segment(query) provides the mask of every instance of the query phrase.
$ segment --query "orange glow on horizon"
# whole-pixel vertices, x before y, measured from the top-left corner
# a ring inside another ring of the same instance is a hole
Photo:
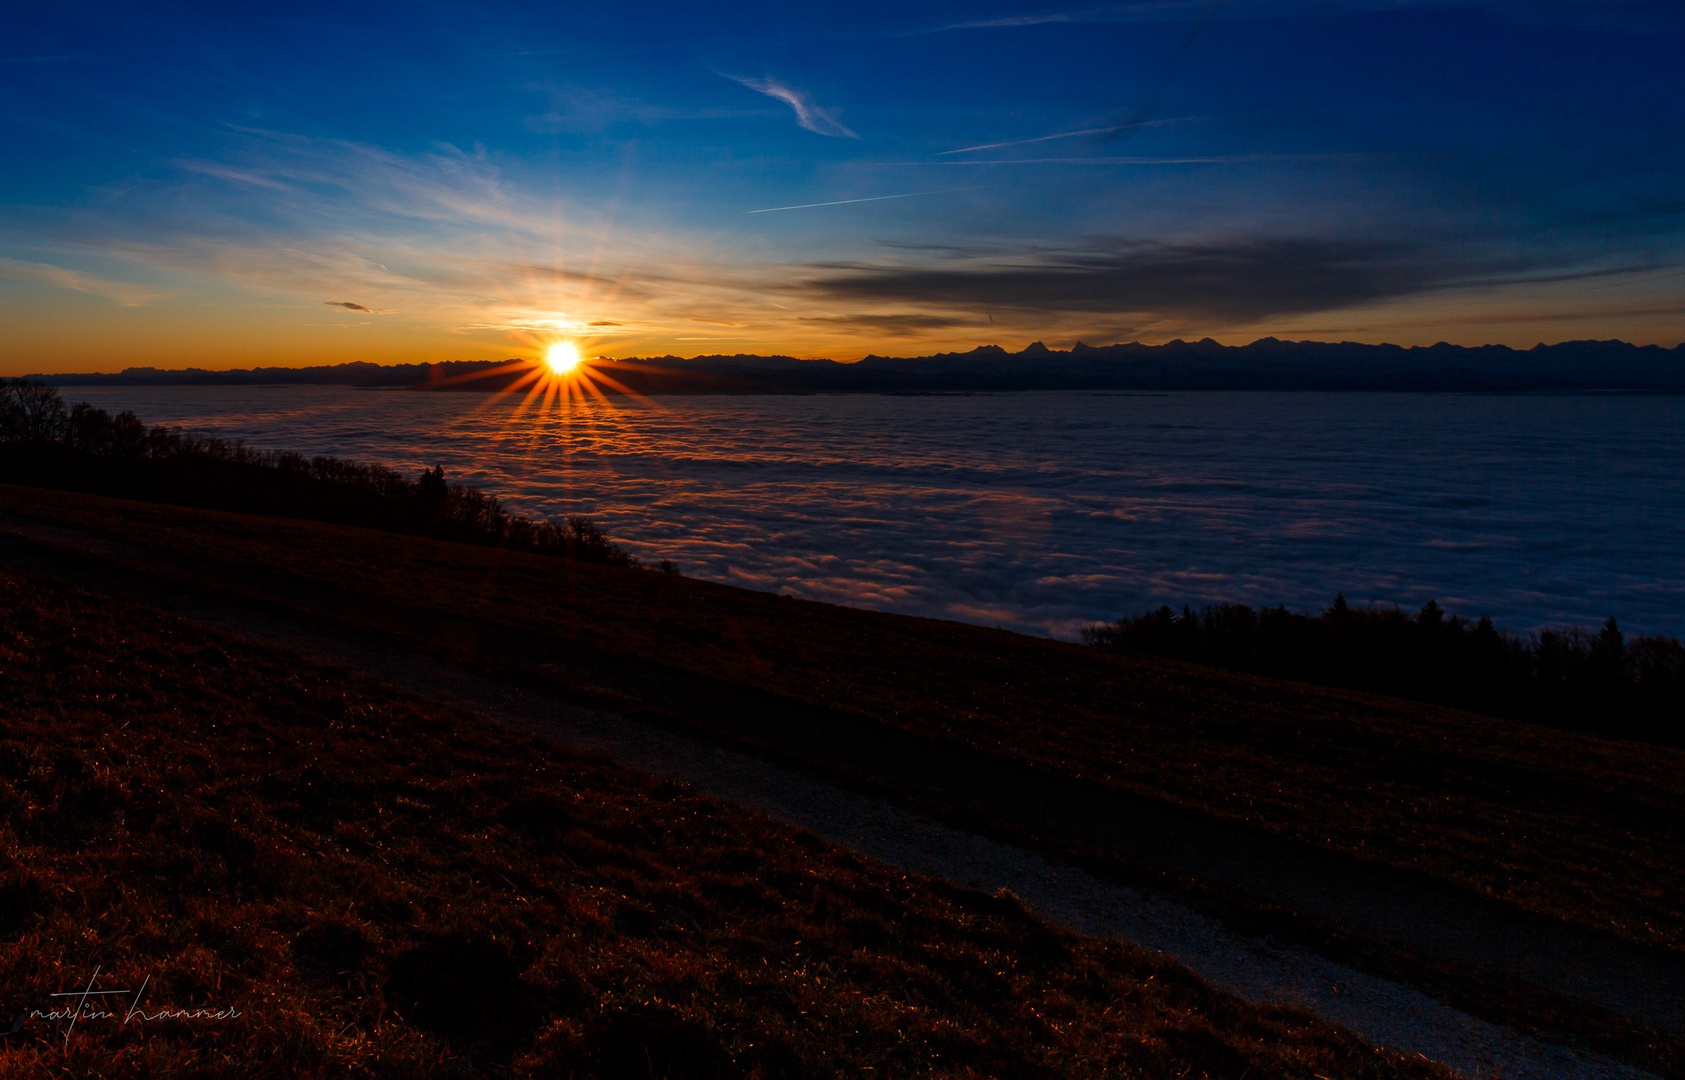
[[[505,423],[514,426],[531,410],[540,416],[554,410],[565,413],[574,405],[594,402],[609,406],[613,395],[634,399],[641,405],[654,406],[650,400],[594,366],[581,351],[578,343],[570,340],[553,341],[538,346],[539,357],[532,359],[515,359],[488,369],[451,377],[431,385],[442,386],[493,379],[501,382],[488,395],[487,406],[515,396],[519,398]]]

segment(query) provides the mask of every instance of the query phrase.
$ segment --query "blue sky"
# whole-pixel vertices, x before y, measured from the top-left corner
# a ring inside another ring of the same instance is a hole
[[[213,4],[50,5],[0,18],[0,367],[19,370],[466,358],[527,353],[560,336],[612,355],[754,351],[846,357],[999,344],[1280,336],[1430,343],[1614,337],[1672,345],[1685,339],[1684,17],[1675,3],[1164,2],[1125,4],[510,5],[291,6],[283,12]]]

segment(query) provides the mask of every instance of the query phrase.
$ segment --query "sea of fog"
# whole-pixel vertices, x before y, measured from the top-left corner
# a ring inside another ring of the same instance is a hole
[[[385,464],[411,473],[441,463],[452,480],[484,487],[526,515],[585,514],[643,559],[671,558],[689,575],[815,599],[1075,638],[1083,625],[1159,605],[1223,601],[1320,609],[1340,590],[1351,600],[1417,607],[1427,600],[1519,630],[1619,617],[1625,629],[1685,635],[1685,397],[1314,393],[1022,394],[661,397],[519,412],[507,397],[333,388],[86,387],[66,397],[260,445]]]

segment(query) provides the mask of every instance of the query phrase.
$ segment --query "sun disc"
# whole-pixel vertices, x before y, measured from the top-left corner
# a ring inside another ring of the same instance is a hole
[[[557,342],[548,348],[545,357],[546,363],[554,375],[565,375],[570,373],[581,364],[582,358],[576,346],[570,342]]]

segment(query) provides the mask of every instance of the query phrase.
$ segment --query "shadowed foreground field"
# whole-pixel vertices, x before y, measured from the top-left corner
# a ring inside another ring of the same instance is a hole
[[[764,819],[367,682],[179,623],[147,609],[1,572],[0,601],[0,982],[18,1024],[0,1043],[0,1076],[466,1074],[697,1078],[859,1075],[1426,1077],[1446,1074],[1424,1062],[1378,1051],[1298,1011],[1254,1008],[1208,989],[1177,967],[1123,945],[1096,943],[1047,927],[1015,901],[906,877]],[[145,989],[140,1009],[238,1009],[237,1018],[142,1021],[84,1017],[74,1031],[27,1015],[90,983],[97,989]]]
[[[415,623],[430,611],[508,628],[561,661],[576,651],[622,660],[635,671],[676,670],[966,745],[1060,775],[1159,799],[1357,858],[1416,871],[1536,913],[1675,952],[1685,950],[1685,751],[1603,739],[1428,705],[1139,657],[962,624],[847,609],[661,574],[317,524],[0,486],[0,510],[191,562],[194,572],[286,590],[306,610],[317,594],[362,598]]]

